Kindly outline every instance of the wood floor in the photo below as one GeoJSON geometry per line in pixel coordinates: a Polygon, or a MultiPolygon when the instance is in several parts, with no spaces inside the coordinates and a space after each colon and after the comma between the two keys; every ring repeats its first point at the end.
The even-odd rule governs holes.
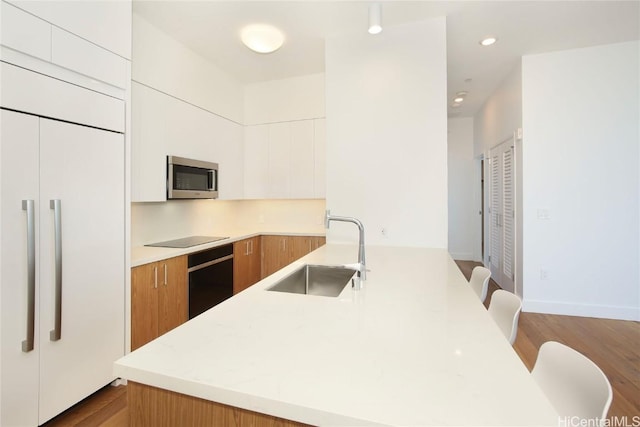
{"type": "MultiPolygon", "coordinates": [[[[557,341],[567,345],[582,353],[596,363],[607,376],[612,386],[614,396],[608,417],[627,415],[630,424],[633,416],[640,416],[640,322],[553,315],[522,312],[519,319],[518,332],[514,348],[529,370],[531,370],[536,360],[539,347],[546,341],[557,341]]],[[[455,261],[468,280],[472,270],[478,263],[467,261],[455,261]]],[[[500,287],[491,279],[485,306],[489,306],[491,294],[500,287]]]]}
{"type": "MultiPolygon", "coordinates": [[[[612,385],[614,396],[608,417],[627,416],[630,424],[635,416],[640,417],[640,323],[636,322],[528,313],[521,313],[517,337],[514,348],[529,370],[535,362],[540,345],[551,339],[568,345],[584,354],[592,360],[604,371],[612,385]]],[[[113,387],[107,386],[54,419],[44,425],[48,427],[76,426],[81,427],[128,427],[128,416],[125,386],[113,387]]],[[[456,262],[465,276],[469,278],[472,270],[478,263],[463,261],[456,262]]],[[[485,306],[489,304],[491,295],[498,287],[492,279],[485,306]]]]}

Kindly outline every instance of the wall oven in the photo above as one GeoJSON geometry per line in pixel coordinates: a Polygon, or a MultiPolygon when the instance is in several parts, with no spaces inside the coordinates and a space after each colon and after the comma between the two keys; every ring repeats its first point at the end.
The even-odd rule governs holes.
{"type": "Polygon", "coordinates": [[[223,245],[188,255],[189,307],[189,320],[225,300],[233,295],[233,244],[223,245]]]}
{"type": "Polygon", "coordinates": [[[176,156],[167,156],[167,199],[213,199],[218,197],[218,164],[199,160],[194,160],[176,156]]]}

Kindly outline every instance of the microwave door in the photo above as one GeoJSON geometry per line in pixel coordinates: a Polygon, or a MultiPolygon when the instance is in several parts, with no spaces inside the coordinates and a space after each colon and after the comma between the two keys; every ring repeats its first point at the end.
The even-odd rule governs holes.
{"type": "Polygon", "coordinates": [[[218,164],[173,156],[167,156],[167,199],[210,199],[217,198],[218,194],[218,177],[217,172],[218,164]]]}

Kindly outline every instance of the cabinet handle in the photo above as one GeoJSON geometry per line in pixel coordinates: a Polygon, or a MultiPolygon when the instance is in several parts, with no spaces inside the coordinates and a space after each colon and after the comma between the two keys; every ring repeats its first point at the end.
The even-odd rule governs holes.
{"type": "Polygon", "coordinates": [[[282,250],[285,251],[286,251],[286,239],[283,238],[281,241],[282,241],[282,250]]]}
{"type": "Polygon", "coordinates": [[[248,242],[250,245],[250,249],[249,254],[253,254],[253,240],[251,240],[248,242]]]}
{"type": "Polygon", "coordinates": [[[157,288],[157,266],[154,266],[154,288],[158,289],[157,288]]]}
{"type": "Polygon", "coordinates": [[[167,281],[168,283],[167,276],[167,266],[168,265],[164,264],[164,285],[167,286],[167,281]]]}
{"type": "Polygon", "coordinates": [[[245,242],[245,254],[243,255],[248,256],[249,254],[249,242],[247,242],[249,241],[245,242]]]}
{"type": "Polygon", "coordinates": [[[26,353],[34,350],[34,335],[35,303],[35,229],[34,206],[34,200],[22,200],[22,209],[26,211],[27,218],[27,334],[26,338],[22,343],[22,351],[26,353]]]}
{"type": "Polygon", "coordinates": [[[54,329],[50,331],[50,341],[57,341],[61,339],[61,317],[62,281],[62,247],[61,224],[61,199],[56,199],[54,200],[50,200],[50,209],[54,210],[54,216],[55,266],[55,302],[54,325],[54,329]]]}

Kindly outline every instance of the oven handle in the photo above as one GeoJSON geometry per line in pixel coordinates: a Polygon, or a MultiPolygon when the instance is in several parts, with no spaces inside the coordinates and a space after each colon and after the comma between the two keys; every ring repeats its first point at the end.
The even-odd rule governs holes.
{"type": "Polygon", "coordinates": [[[219,263],[233,259],[233,254],[220,258],[192,267],[188,268],[188,272],[190,273],[219,263]]]}

